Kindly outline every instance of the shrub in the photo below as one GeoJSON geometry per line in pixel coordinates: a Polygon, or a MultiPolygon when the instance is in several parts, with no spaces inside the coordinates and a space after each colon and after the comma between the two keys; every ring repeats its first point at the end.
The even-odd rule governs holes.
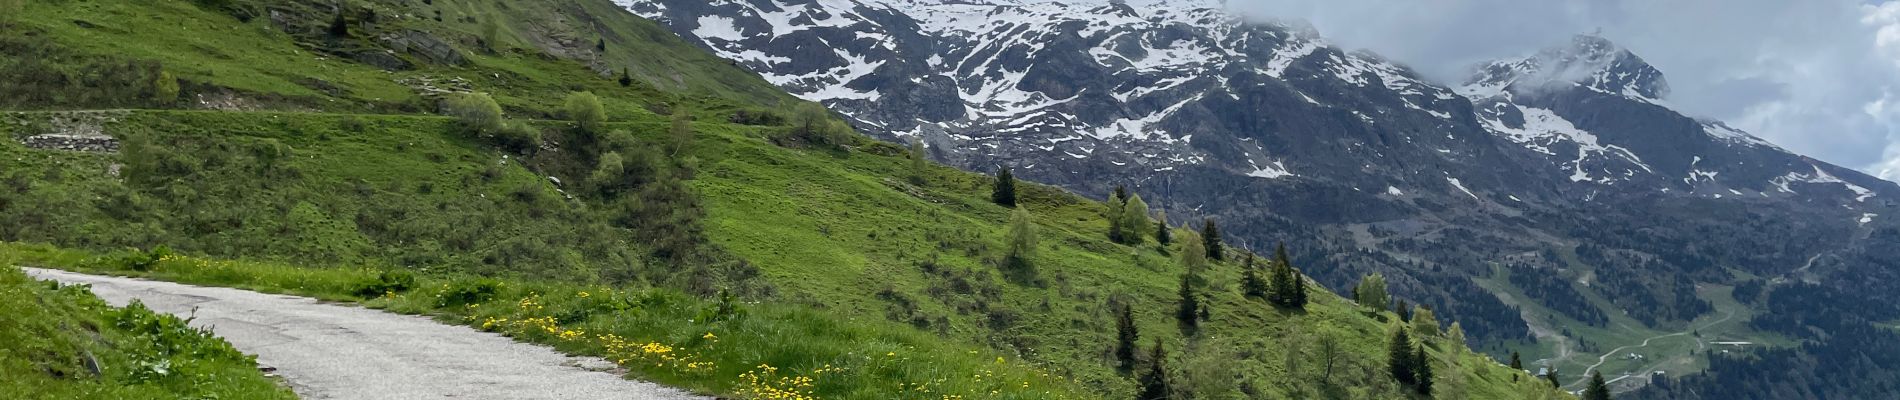
{"type": "Polygon", "coordinates": [[[372,298],[382,296],[389,293],[400,293],[408,291],[416,287],[417,278],[414,274],[405,270],[387,270],[380,273],[375,277],[362,282],[353,290],[353,294],[366,298],[372,298]]]}
{"type": "Polygon", "coordinates": [[[567,97],[565,107],[565,114],[567,118],[577,123],[582,131],[589,134],[599,133],[602,126],[606,121],[606,113],[600,99],[595,95],[589,92],[574,92],[567,97]]]}
{"type": "Polygon", "coordinates": [[[484,278],[469,280],[457,280],[450,283],[437,298],[437,307],[456,307],[484,303],[493,299],[499,294],[502,284],[498,281],[491,279],[484,278]]]}
{"type": "Polygon", "coordinates": [[[729,119],[730,122],[738,124],[760,126],[777,126],[786,124],[786,118],[782,115],[773,111],[750,109],[743,109],[735,112],[729,119]]]}
{"type": "Polygon", "coordinates": [[[493,133],[494,139],[503,147],[516,151],[524,152],[539,146],[543,140],[541,131],[525,123],[510,121],[502,124],[500,128],[493,133]]]}
{"type": "Polygon", "coordinates": [[[492,97],[484,93],[470,93],[451,97],[445,100],[442,111],[444,115],[456,117],[470,136],[479,136],[483,134],[500,130],[504,122],[501,108],[492,97]]]}
{"type": "Polygon", "coordinates": [[[170,72],[160,70],[153,82],[154,100],[157,104],[164,105],[169,105],[175,103],[178,99],[181,90],[177,80],[170,72]]]}
{"type": "Polygon", "coordinates": [[[169,258],[174,254],[168,247],[161,245],[148,252],[135,252],[132,254],[121,257],[117,263],[120,268],[143,272],[150,271],[161,262],[169,258]]]}

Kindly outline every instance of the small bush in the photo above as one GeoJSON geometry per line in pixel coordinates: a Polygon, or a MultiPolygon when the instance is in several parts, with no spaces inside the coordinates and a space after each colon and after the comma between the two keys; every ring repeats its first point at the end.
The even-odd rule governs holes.
{"type": "Polygon", "coordinates": [[[437,301],[437,307],[454,307],[485,303],[493,299],[500,291],[502,284],[497,280],[483,278],[471,280],[459,280],[451,282],[438,296],[437,301]]]}
{"type": "Polygon", "coordinates": [[[786,124],[786,118],[782,115],[773,111],[750,109],[743,109],[735,112],[729,119],[730,122],[738,124],[760,126],[780,126],[786,124]]]}
{"type": "Polygon", "coordinates": [[[577,123],[583,133],[594,134],[599,133],[606,120],[606,113],[600,99],[594,94],[587,92],[574,92],[567,97],[565,107],[565,117],[577,123]]]}
{"type": "Polygon", "coordinates": [[[352,291],[355,295],[365,298],[372,298],[382,296],[391,293],[401,293],[406,292],[416,287],[417,278],[412,272],[401,270],[387,270],[378,274],[378,276],[361,283],[352,291]]]}
{"type": "Polygon", "coordinates": [[[541,131],[525,123],[510,121],[502,124],[501,128],[494,132],[493,136],[500,146],[519,152],[525,152],[540,146],[543,140],[541,131]]]}
{"type": "Polygon", "coordinates": [[[504,122],[501,108],[492,97],[484,93],[469,93],[448,98],[444,103],[442,114],[457,118],[464,128],[467,135],[478,136],[501,130],[504,122]]]}
{"type": "Polygon", "coordinates": [[[118,266],[123,269],[128,269],[141,272],[149,271],[153,269],[161,262],[171,257],[174,253],[167,247],[161,245],[148,252],[137,252],[120,258],[118,262],[118,266]]]}

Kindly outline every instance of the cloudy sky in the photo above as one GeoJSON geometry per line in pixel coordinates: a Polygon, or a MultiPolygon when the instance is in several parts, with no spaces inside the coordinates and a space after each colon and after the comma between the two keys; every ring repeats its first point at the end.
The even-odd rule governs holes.
{"type": "Polygon", "coordinates": [[[1231,6],[1278,17],[1305,19],[1331,40],[1345,47],[1370,49],[1445,81],[1458,81],[1469,66],[1488,59],[1529,54],[1542,47],[1565,42],[1574,34],[1595,32],[1637,53],[1666,74],[1673,91],[1668,100],[1689,114],[1723,120],[1798,153],[1900,181],[1900,0],[1232,0],[1231,6]]]}

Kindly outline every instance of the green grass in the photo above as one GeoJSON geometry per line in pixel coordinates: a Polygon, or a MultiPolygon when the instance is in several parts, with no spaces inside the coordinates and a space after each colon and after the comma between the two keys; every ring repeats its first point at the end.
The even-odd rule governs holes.
{"type": "Polygon", "coordinates": [[[254,359],[235,350],[229,344],[174,317],[156,314],[136,303],[124,308],[111,307],[91,294],[84,286],[65,286],[32,280],[11,263],[10,253],[0,255],[0,311],[0,342],[6,345],[0,352],[0,391],[10,398],[33,399],[168,399],[191,398],[241,399],[295,399],[290,391],[258,371],[254,359]]]}
{"type": "MultiPolygon", "coordinates": [[[[825,398],[885,398],[920,383],[983,398],[985,384],[956,379],[996,374],[1030,378],[1033,388],[1001,392],[1030,399],[1049,393],[1119,398],[1134,392],[1132,380],[1112,370],[1113,304],[1133,306],[1144,345],[1158,338],[1169,348],[1178,386],[1205,398],[1406,398],[1384,371],[1384,346],[1396,316],[1363,312],[1337,296],[1317,290],[1306,311],[1280,310],[1237,294],[1238,265],[1220,262],[1209,271],[1212,317],[1198,337],[1183,337],[1170,316],[1181,266],[1152,244],[1135,248],[1106,241],[1105,206],[1047,186],[1019,185],[1042,235],[1034,278],[1006,278],[996,270],[1008,210],[989,203],[989,178],[935,166],[915,185],[900,147],[866,141],[843,151],[778,146],[785,128],[723,124],[737,110],[788,107],[790,96],[604,1],[524,2],[465,0],[348,2],[393,17],[359,36],[419,29],[460,48],[470,64],[388,72],[327,54],[377,45],[313,35],[331,16],[300,1],[254,0],[288,10],[294,28],[280,32],[261,20],[246,23],[178,1],[134,2],[67,0],[28,5],[20,29],[36,30],[76,54],[156,60],[191,84],[228,89],[270,112],[132,111],[86,115],[129,146],[118,156],[41,151],[0,140],[0,240],[57,245],[71,250],[12,246],[51,266],[120,272],[93,256],[165,244],[214,269],[169,264],[150,277],[353,300],[352,288],[379,270],[419,271],[426,282],[420,289],[365,304],[481,326],[491,318],[512,320],[488,327],[569,351],[615,356],[604,346],[560,339],[559,331],[613,332],[620,337],[689,350],[717,366],[711,373],[684,373],[676,363],[632,370],[635,376],[719,394],[744,396],[742,373],[768,363],[784,374],[813,376],[828,363],[848,369],[824,374],[814,391],[825,398]],[[626,199],[589,194],[597,155],[565,122],[547,120],[571,90],[600,94],[616,130],[628,131],[636,147],[665,145],[668,113],[692,114],[697,145],[654,162],[693,172],[690,197],[663,206],[705,210],[691,235],[705,253],[683,259],[654,257],[651,221],[618,221],[626,199]],[[546,147],[513,155],[467,137],[451,119],[413,114],[435,108],[402,82],[462,78],[548,137],[546,147]],[[496,300],[462,310],[432,302],[434,295],[475,284],[475,275],[505,283],[496,300]],[[714,302],[700,297],[728,289],[755,303],[743,319],[710,325],[696,317],[714,302]],[[554,311],[595,310],[560,324],[553,337],[519,301],[531,296],[554,311]],[[493,53],[473,47],[481,18],[502,18],[504,46],[493,53]],[[1343,350],[1329,378],[1314,362],[1322,337],[1337,340],[1343,350]],[[632,298],[640,306],[599,312],[579,292],[632,298]],[[625,89],[601,72],[628,68],[641,82],[625,89]],[[597,36],[608,40],[606,54],[588,55],[597,36]],[[694,340],[709,331],[721,338],[716,347],[694,340]]],[[[1551,394],[1548,388],[1455,344],[1432,339],[1441,392],[1459,398],[1510,399],[1551,394]]],[[[0,116],[0,137],[54,132],[70,114],[41,112],[0,116]]]]}
{"type": "MultiPolygon", "coordinates": [[[[1380,371],[1392,315],[1370,317],[1335,295],[1321,293],[1305,312],[1286,312],[1237,294],[1238,267],[1226,262],[1211,270],[1214,317],[1199,340],[1181,337],[1169,317],[1180,267],[1151,244],[1140,249],[1107,242],[1099,204],[1043,186],[1025,185],[1024,204],[1035,213],[1043,235],[1038,284],[1007,280],[992,267],[1001,239],[1005,210],[987,202],[987,177],[936,167],[922,187],[904,183],[906,160],[885,145],[869,145],[849,153],[773,146],[757,128],[703,123],[693,157],[700,161],[694,186],[708,209],[704,234],[713,245],[756,269],[769,292],[755,297],[806,314],[840,316],[839,327],[900,325],[914,346],[978,346],[985,361],[1000,355],[1077,382],[1093,395],[1120,396],[1133,391],[1129,380],[1111,370],[1109,298],[1134,306],[1145,341],[1163,337],[1187,375],[1192,366],[1215,369],[1234,389],[1287,397],[1333,392],[1344,398],[1384,398],[1399,392],[1380,371]],[[1320,336],[1336,337],[1346,350],[1331,384],[1320,384],[1312,363],[1286,363],[1313,358],[1320,336]]],[[[573,282],[537,290],[544,295],[587,287],[643,287],[613,277],[616,268],[670,269],[632,254],[619,261],[579,255],[621,230],[597,226],[592,202],[562,199],[542,169],[559,166],[565,158],[549,154],[503,163],[501,154],[452,135],[448,120],[436,117],[190,112],[129,112],[107,131],[145,137],[199,168],[155,188],[141,188],[139,165],[120,156],[28,150],[12,142],[0,143],[0,155],[15,161],[0,180],[23,183],[25,192],[0,196],[18,205],[0,213],[13,239],[98,249],[168,245],[188,253],[249,259],[236,268],[205,271],[214,278],[159,277],[337,298],[368,271],[338,276],[325,265],[412,266],[424,272],[505,277],[507,282],[573,282]],[[552,256],[519,265],[486,259],[518,257],[508,240],[524,236],[542,239],[552,256]],[[255,154],[274,144],[292,149],[274,168],[255,154]],[[474,243],[463,252],[427,240],[450,241],[462,234],[474,243]],[[523,202],[513,192],[523,186],[541,194],[541,201],[523,202]],[[120,180],[105,173],[114,162],[126,165],[120,180]],[[235,220],[216,218],[215,209],[240,214],[235,220]],[[403,216],[384,228],[375,216],[403,216]],[[194,230],[197,223],[235,228],[194,230]],[[358,121],[361,131],[345,129],[347,119],[358,121]]],[[[1441,352],[1441,373],[1466,376],[1470,398],[1511,398],[1538,390],[1527,380],[1513,384],[1505,367],[1475,355],[1450,358],[1441,352]]],[[[698,382],[651,370],[640,377],[730,395],[738,371],[725,371],[698,382]]],[[[771,363],[773,346],[804,346],[763,341],[720,365],[771,363]]],[[[664,124],[652,120],[614,123],[645,141],[657,140],[664,124]]],[[[855,398],[895,382],[873,380],[824,392],[827,397],[855,398]]],[[[621,334],[678,345],[687,331],[621,334]]],[[[42,114],[15,114],[13,129],[30,129],[42,114]]],[[[524,317],[503,308],[468,311],[465,315],[524,317]]],[[[776,365],[793,374],[816,370],[809,364],[776,365]]],[[[441,310],[391,305],[408,312],[446,312],[441,310]]]]}
{"type": "MultiPolygon", "coordinates": [[[[1715,348],[1705,342],[1737,340],[1772,346],[1794,344],[1778,337],[1747,329],[1747,322],[1756,312],[1731,298],[1732,286],[1701,286],[1696,295],[1714,305],[1714,311],[1678,327],[1664,328],[1648,327],[1624,314],[1596,290],[1578,290],[1609,317],[1609,323],[1602,327],[1591,326],[1537,304],[1520,302],[1518,306],[1546,319],[1545,326],[1562,326],[1568,338],[1589,340],[1596,347],[1591,351],[1576,350],[1570,358],[1555,364],[1567,388],[1581,390],[1585,371],[1606,353],[1626,346],[1632,347],[1611,355],[1597,368],[1607,377],[1663,371],[1670,376],[1684,376],[1707,368],[1707,353],[1715,348]],[[1645,357],[1640,359],[1626,358],[1632,352],[1645,357]],[[1684,332],[1688,334],[1664,337],[1657,337],[1684,332]],[[1652,338],[1646,347],[1643,340],[1652,338]]],[[[1529,298],[1510,282],[1508,269],[1494,266],[1491,276],[1473,281],[1492,292],[1519,299],[1529,298]]],[[[1556,357],[1557,348],[1549,343],[1521,343],[1509,347],[1520,352],[1531,370],[1543,365],[1531,362],[1556,357]]]]}
{"type": "Polygon", "coordinates": [[[1076,384],[978,347],[948,343],[903,326],[875,321],[846,321],[805,308],[766,304],[729,304],[730,312],[721,313],[722,304],[664,289],[616,288],[553,282],[503,281],[469,277],[423,276],[411,288],[386,290],[379,296],[361,297],[362,289],[380,278],[380,271],[357,268],[311,268],[269,263],[170,257],[141,272],[118,260],[139,254],[96,254],[38,245],[0,244],[0,260],[13,264],[234,287],[352,302],[398,312],[433,315],[439,320],[506,334],[519,340],[550,345],[568,353],[604,356],[628,369],[633,376],[706,393],[743,396],[778,391],[840,399],[943,398],[1051,399],[1088,397],[1076,384]],[[493,292],[461,302],[455,293],[468,293],[484,284],[493,284],[493,292]],[[777,378],[812,377],[811,387],[782,384],[777,378]]]}

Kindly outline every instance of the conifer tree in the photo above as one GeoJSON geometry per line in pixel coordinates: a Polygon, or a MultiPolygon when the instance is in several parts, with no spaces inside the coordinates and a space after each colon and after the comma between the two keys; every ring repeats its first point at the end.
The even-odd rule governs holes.
{"type": "Polygon", "coordinates": [[[1016,207],[1012,214],[1006,239],[1008,251],[1005,261],[1005,268],[1020,276],[1033,275],[1034,269],[1033,261],[1037,250],[1036,246],[1037,240],[1034,224],[1028,211],[1021,207],[1016,207]]]}
{"type": "Polygon", "coordinates": [[[1194,272],[1183,273],[1180,284],[1178,306],[1176,312],[1177,321],[1184,336],[1193,337],[1198,331],[1201,310],[1200,297],[1196,292],[1194,272]]]}
{"type": "Polygon", "coordinates": [[[1430,360],[1427,355],[1423,346],[1417,346],[1415,350],[1414,366],[1416,375],[1414,385],[1415,390],[1418,394],[1423,395],[1428,397],[1432,394],[1434,378],[1430,360]]]}
{"type": "Polygon", "coordinates": [[[333,20],[328,28],[328,32],[332,37],[343,38],[350,36],[348,23],[345,9],[339,6],[333,20]]]}
{"type": "Polygon", "coordinates": [[[1113,192],[1108,200],[1105,204],[1108,208],[1105,214],[1105,218],[1108,222],[1109,226],[1108,235],[1110,240],[1117,243],[1126,243],[1125,238],[1127,234],[1125,231],[1125,222],[1124,217],[1126,205],[1126,199],[1122,194],[1118,186],[1117,191],[1113,192]]]}
{"type": "Polygon", "coordinates": [[[1168,223],[1165,212],[1157,212],[1157,222],[1155,235],[1157,242],[1165,252],[1166,246],[1170,245],[1172,241],[1172,231],[1173,227],[1168,223]]]}
{"type": "Polygon", "coordinates": [[[1524,371],[1519,352],[1513,351],[1510,356],[1509,365],[1513,370],[1520,371],[1524,371]]]}
{"type": "Polygon", "coordinates": [[[1393,311],[1399,315],[1401,321],[1409,323],[1412,321],[1411,306],[1405,299],[1399,299],[1397,303],[1394,306],[1393,311]]]}
{"type": "Polygon", "coordinates": [[[1610,391],[1600,371],[1593,371],[1590,381],[1582,396],[1581,400],[1611,400],[1612,398],[1610,391]]]}
{"type": "Polygon", "coordinates": [[[1221,237],[1218,228],[1214,219],[1210,217],[1205,219],[1202,236],[1206,253],[1207,259],[1215,261],[1220,261],[1224,259],[1224,251],[1221,237]]]}
{"type": "Polygon", "coordinates": [[[1123,213],[1120,217],[1123,229],[1123,239],[1125,243],[1138,246],[1144,242],[1144,237],[1150,228],[1148,216],[1149,208],[1146,202],[1142,200],[1139,194],[1132,194],[1123,207],[1123,213]]]}
{"type": "Polygon", "coordinates": [[[1271,300],[1268,296],[1270,290],[1268,285],[1265,280],[1261,277],[1255,262],[1255,257],[1250,252],[1244,256],[1242,284],[1243,293],[1246,297],[1255,298],[1261,298],[1271,300]]]}
{"type": "Polygon", "coordinates": [[[1294,271],[1290,264],[1283,243],[1276,248],[1275,258],[1270,269],[1269,282],[1272,292],[1270,296],[1272,302],[1279,307],[1291,307],[1295,306],[1297,294],[1294,271]]]}
{"type": "Polygon", "coordinates": [[[992,199],[995,204],[1010,208],[1015,208],[1017,203],[1016,183],[1010,170],[1007,166],[998,170],[994,184],[992,199]]]}
{"type": "Polygon", "coordinates": [[[1555,388],[1561,390],[1562,386],[1558,376],[1558,370],[1553,366],[1547,370],[1547,372],[1544,377],[1555,388]]]}
{"type": "Polygon", "coordinates": [[[910,173],[908,179],[912,184],[921,185],[927,182],[926,175],[928,171],[928,163],[924,145],[919,138],[914,137],[910,140],[909,147],[909,153],[911,159],[910,168],[910,173]]]}
{"type": "Polygon", "coordinates": [[[1115,198],[1120,199],[1121,202],[1125,203],[1129,199],[1131,195],[1129,191],[1127,190],[1126,185],[1119,184],[1113,189],[1112,196],[1115,198]]]}
{"type": "Polygon", "coordinates": [[[1303,309],[1308,303],[1307,285],[1305,283],[1305,279],[1302,272],[1294,268],[1293,273],[1293,292],[1292,307],[1296,309],[1303,309]]]}
{"type": "Polygon", "coordinates": [[[630,74],[630,69],[624,67],[622,73],[617,82],[623,87],[630,87],[633,83],[633,79],[630,74]]]}
{"type": "Polygon", "coordinates": [[[1156,338],[1150,358],[1150,368],[1138,380],[1140,390],[1135,400],[1166,400],[1172,397],[1172,391],[1169,383],[1166,365],[1166,355],[1160,339],[1156,338]]]}
{"type": "Polygon", "coordinates": [[[1388,369],[1390,374],[1401,383],[1409,386],[1416,382],[1417,375],[1414,369],[1415,354],[1413,345],[1405,328],[1401,326],[1394,333],[1388,345],[1388,369]]]}
{"type": "Polygon", "coordinates": [[[596,47],[597,52],[602,52],[603,54],[606,50],[606,43],[604,38],[599,38],[597,42],[596,47]]]}
{"type": "Polygon", "coordinates": [[[1117,323],[1118,333],[1115,353],[1118,360],[1118,370],[1124,374],[1131,373],[1135,366],[1139,332],[1132,315],[1132,306],[1124,305],[1120,307],[1117,323]]]}

